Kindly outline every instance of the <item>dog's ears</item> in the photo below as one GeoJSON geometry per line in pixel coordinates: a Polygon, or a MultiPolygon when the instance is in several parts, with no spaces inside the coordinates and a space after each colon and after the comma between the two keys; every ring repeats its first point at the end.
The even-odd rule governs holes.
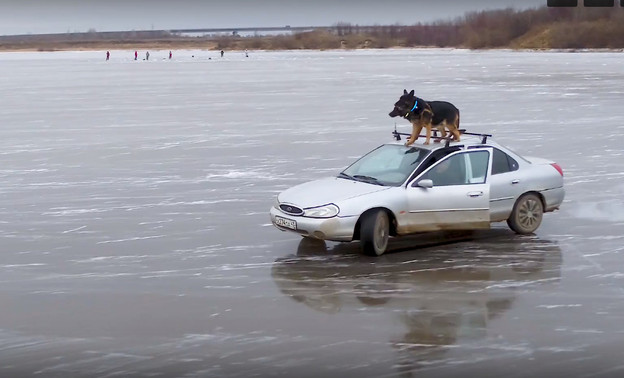
{"type": "Polygon", "coordinates": [[[405,90],[407,89],[404,89],[404,93],[402,94],[406,95],[409,93],[405,90]]]}
{"type": "MultiPolygon", "coordinates": [[[[410,96],[414,96],[414,90],[410,90],[412,91],[409,93],[410,96]]],[[[407,92],[406,93],[407,95],[407,92]]]]}

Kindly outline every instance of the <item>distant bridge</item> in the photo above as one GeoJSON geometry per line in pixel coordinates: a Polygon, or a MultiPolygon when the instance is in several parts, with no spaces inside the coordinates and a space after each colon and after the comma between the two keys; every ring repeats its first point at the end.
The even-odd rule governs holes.
{"type": "Polygon", "coordinates": [[[230,28],[212,28],[190,29],[171,29],[166,31],[175,34],[209,34],[226,33],[237,34],[242,33],[246,34],[280,32],[289,32],[293,34],[321,30],[337,34],[344,34],[370,32],[388,27],[398,29],[406,27],[402,25],[388,25],[390,26],[370,25],[337,24],[332,26],[299,26],[293,27],[289,26],[277,27],[252,27],[230,28]]]}
{"type": "Polygon", "coordinates": [[[65,40],[96,40],[108,38],[109,39],[114,38],[122,40],[141,38],[149,39],[164,38],[172,34],[178,35],[185,34],[211,34],[228,33],[236,35],[240,33],[248,34],[278,32],[289,32],[293,34],[318,30],[326,31],[340,35],[354,33],[371,32],[383,28],[391,28],[400,29],[406,26],[399,25],[381,26],[377,25],[373,26],[365,26],[346,24],[339,24],[331,26],[305,26],[257,27],[221,28],[168,29],[156,30],[107,31],[101,32],[96,31],[63,33],[37,34],[5,35],[0,35],[0,42],[5,42],[65,40]]]}
{"type": "Polygon", "coordinates": [[[248,32],[252,33],[257,32],[289,32],[296,33],[317,30],[333,30],[339,27],[337,26],[299,26],[295,27],[287,26],[281,27],[252,27],[230,28],[212,28],[190,29],[169,29],[168,31],[172,33],[204,33],[208,34],[213,33],[233,33],[248,32]]]}

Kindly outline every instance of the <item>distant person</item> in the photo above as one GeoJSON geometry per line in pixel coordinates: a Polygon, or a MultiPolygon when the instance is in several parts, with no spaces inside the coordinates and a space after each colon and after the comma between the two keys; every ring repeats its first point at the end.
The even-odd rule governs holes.
{"type": "Polygon", "coordinates": [[[138,52],[136,50],[134,53],[134,60],[137,60],[138,56],[138,52]]]}
{"type": "Polygon", "coordinates": [[[220,52],[221,57],[225,56],[224,55],[224,51],[222,49],[220,52]]]}
{"type": "Polygon", "coordinates": [[[146,56],[145,60],[149,60],[149,55],[150,57],[149,51],[146,52],[146,56]]]}
{"type": "Polygon", "coordinates": [[[248,57],[248,51],[249,50],[245,49],[245,57],[248,57]]]}
{"type": "Polygon", "coordinates": [[[108,61],[110,57],[110,53],[108,50],[106,53],[106,60],[108,61]]]}
{"type": "Polygon", "coordinates": [[[172,59],[172,53],[173,52],[169,51],[169,59],[172,59]]]}

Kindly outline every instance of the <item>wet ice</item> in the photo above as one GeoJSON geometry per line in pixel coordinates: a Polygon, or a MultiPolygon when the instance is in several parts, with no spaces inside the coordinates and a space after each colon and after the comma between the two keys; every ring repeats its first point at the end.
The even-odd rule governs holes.
{"type": "Polygon", "coordinates": [[[568,372],[570,376],[620,376],[622,339],[621,243],[624,203],[620,142],[624,129],[623,87],[624,69],[618,52],[586,53],[437,50],[360,50],[356,51],[255,52],[248,58],[234,52],[219,60],[211,51],[181,51],[170,61],[153,52],[150,61],[133,61],[131,54],[116,50],[107,63],[99,52],[1,53],[0,158],[0,231],[3,240],[0,261],[0,375],[83,376],[137,375],[206,376],[345,376],[454,375],[505,371],[512,365],[518,367],[518,376],[568,372]],[[472,131],[493,133],[497,140],[522,154],[555,160],[564,168],[567,195],[561,211],[546,216],[535,237],[514,236],[503,223],[490,231],[448,240],[439,233],[391,241],[391,253],[376,260],[359,255],[357,244],[308,243],[272,228],[267,213],[277,192],[299,183],[337,173],[360,155],[390,139],[392,129],[409,132],[409,125],[386,116],[402,89],[414,89],[423,99],[452,101],[460,109],[462,126],[472,131]]]}

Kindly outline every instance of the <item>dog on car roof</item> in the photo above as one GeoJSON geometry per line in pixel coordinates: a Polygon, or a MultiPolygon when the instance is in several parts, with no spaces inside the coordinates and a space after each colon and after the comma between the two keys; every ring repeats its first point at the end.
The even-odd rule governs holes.
{"type": "Polygon", "coordinates": [[[414,90],[408,93],[404,88],[404,93],[394,105],[394,109],[388,115],[394,117],[400,116],[408,120],[412,125],[413,129],[410,137],[406,144],[408,146],[414,143],[418,138],[423,127],[426,128],[426,139],[424,144],[429,144],[431,136],[432,128],[436,128],[440,133],[442,138],[446,138],[446,129],[448,129],[454,140],[459,142],[460,138],[459,123],[460,119],[459,110],[451,103],[444,101],[426,101],[414,95],[414,90]]]}

